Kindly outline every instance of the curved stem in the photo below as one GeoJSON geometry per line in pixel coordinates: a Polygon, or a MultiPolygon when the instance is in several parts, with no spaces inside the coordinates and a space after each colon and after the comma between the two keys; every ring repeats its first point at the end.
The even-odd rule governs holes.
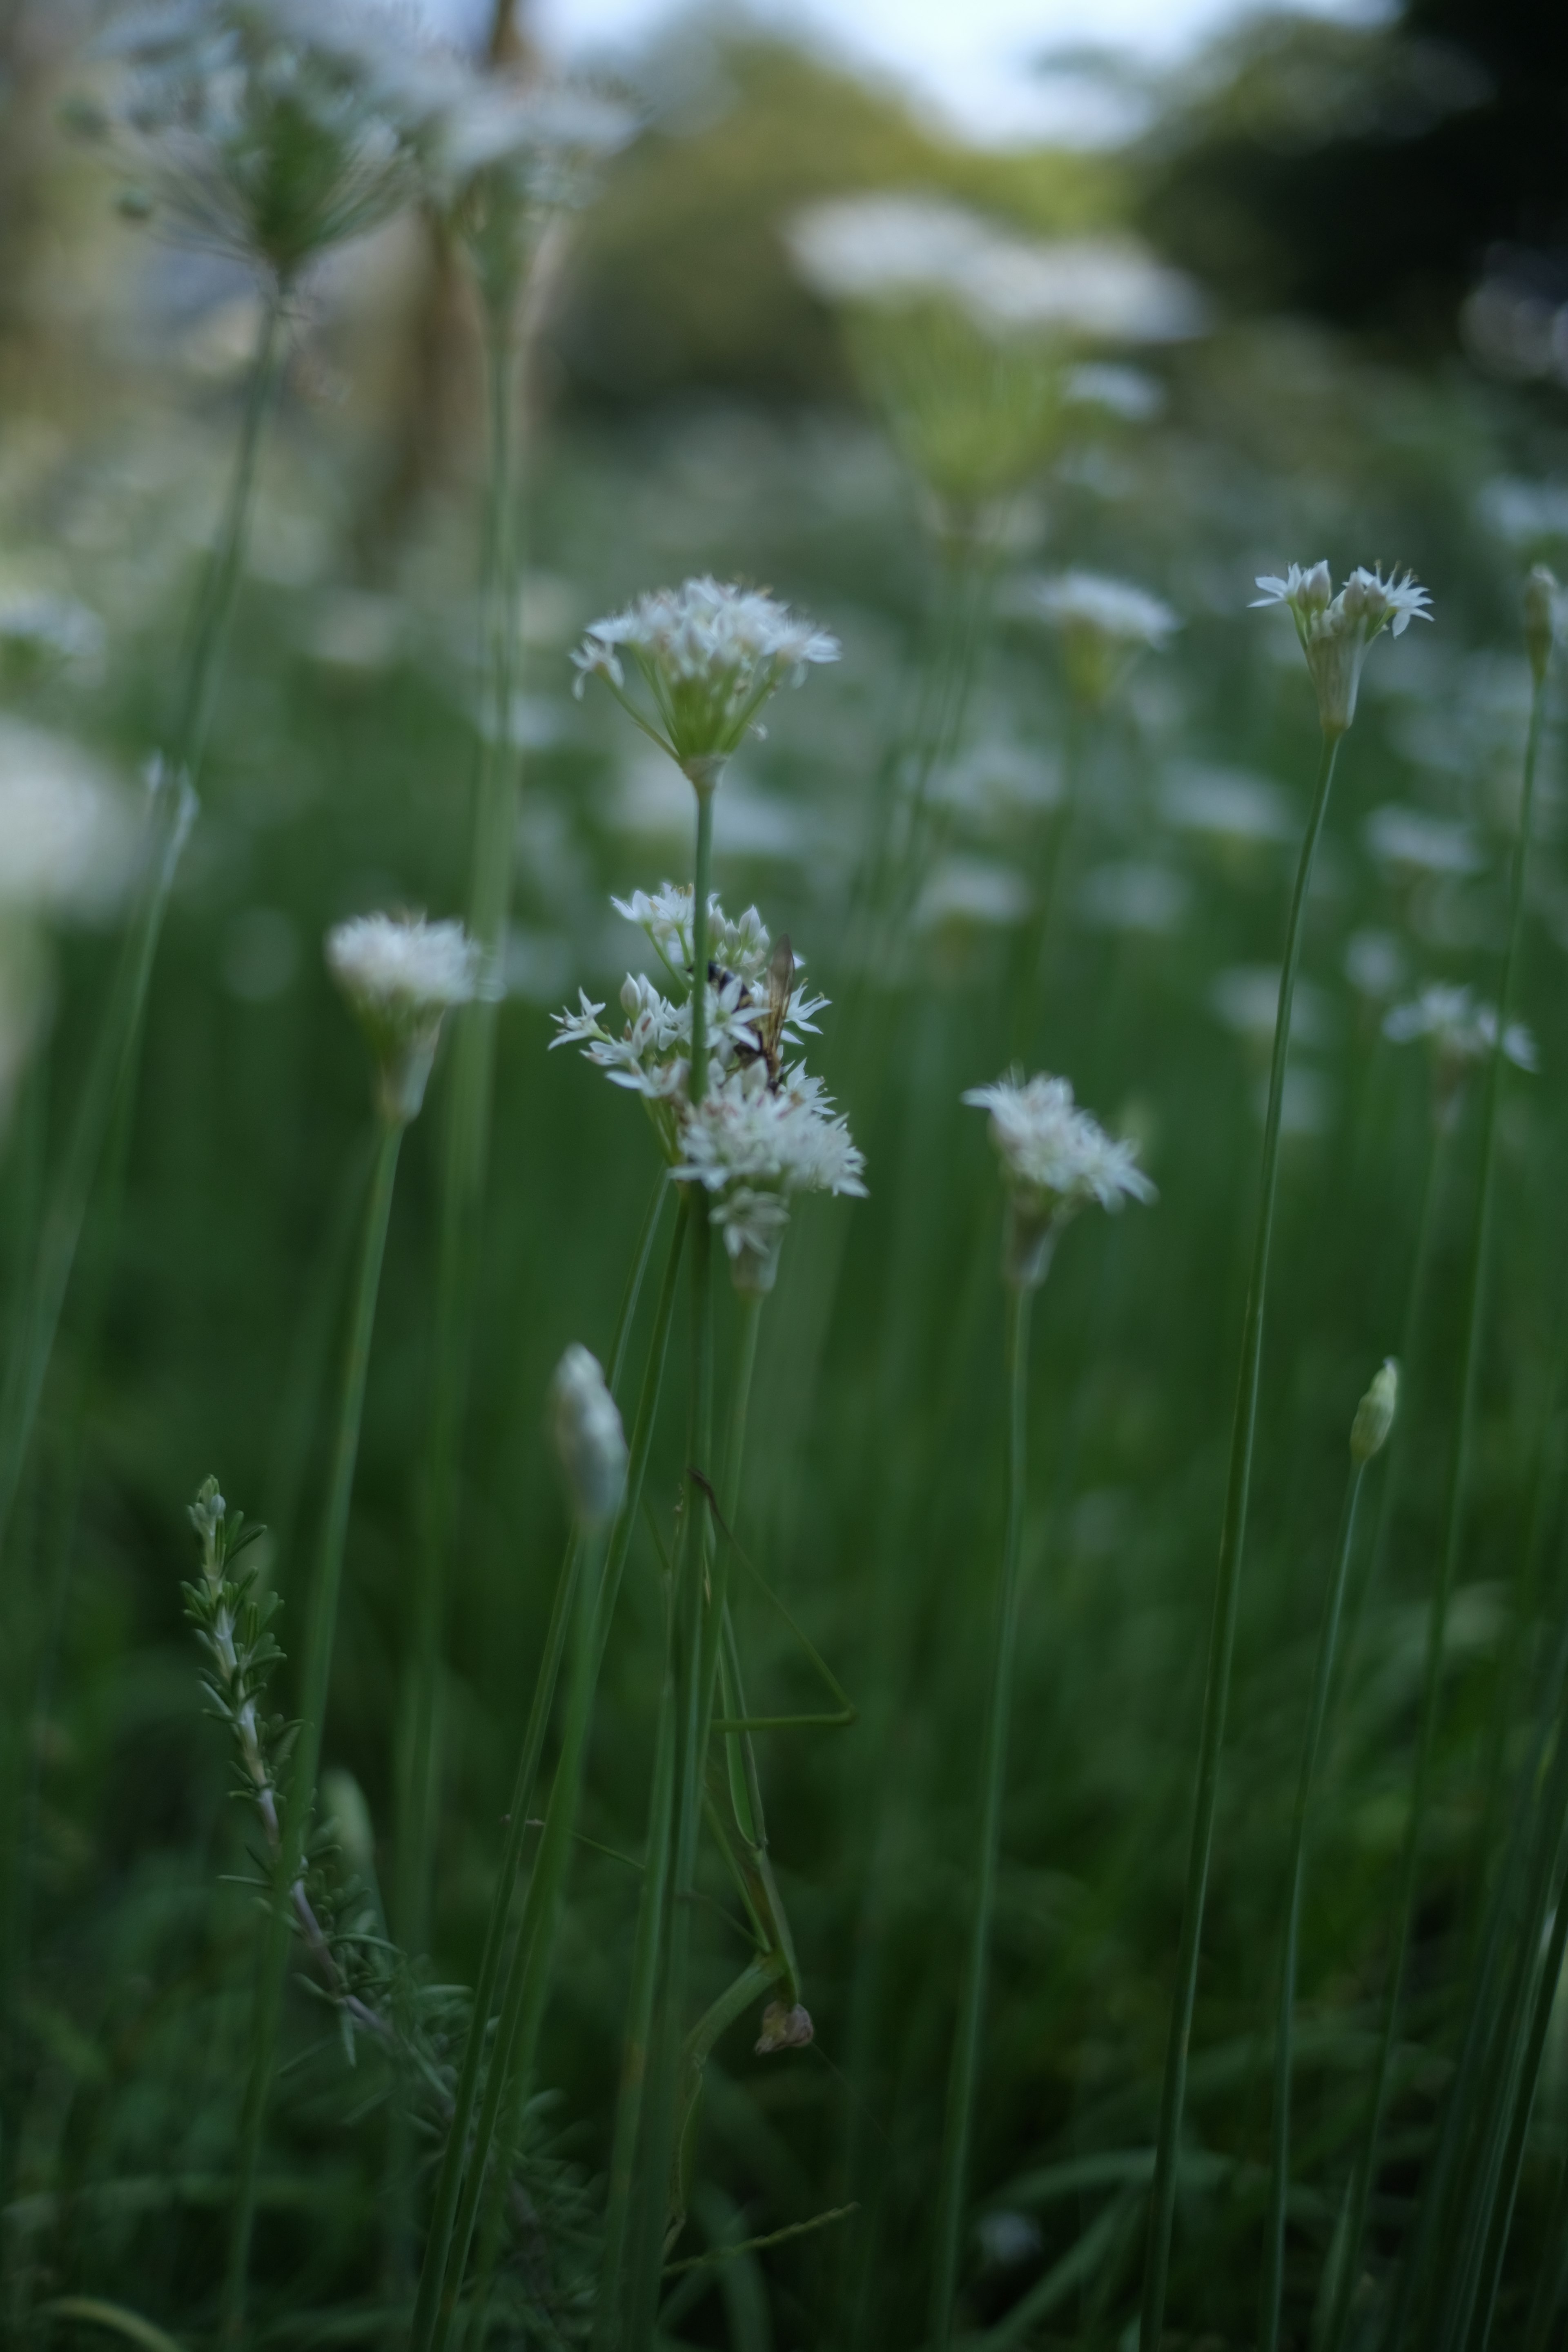
{"type": "MultiPolygon", "coordinates": [[[[551,1891],[541,1884],[543,1851],[535,1868],[502,1994],[502,2017],[489,2060],[484,2102],[473,2144],[469,2146],[510,1912],[568,1623],[581,1539],[574,1538],[557,1597],[521,1759],[447,2139],[442,2158],[412,2326],[412,2352],[423,2352],[444,2338],[452,2319],[512,2047],[516,2042],[541,1902],[551,1891]]],[[[652,1440],[688,1221],[684,1203],[671,1236],[629,1454],[626,1493],[612,1532],[590,1634],[592,1673],[595,1679],[618,1587],[635,1528],[652,1440]]],[[[560,1770],[550,1811],[563,1815],[568,1809],[560,1770]]]]}
{"type": "Polygon", "coordinates": [[[1511,864],[1509,925],[1499,992],[1496,1034],[1488,1062],[1482,1118],[1479,1180],[1473,1225],[1458,1413],[1447,1491],[1442,1550],[1427,1630],[1422,1708],[1400,1885],[1398,1921],[1387,1986],[1383,2027],[1352,2183],[1342,2273],[1324,2352],[1341,2352],[1349,2326],[1351,2297],[1357,2276],[1416,1897],[1420,1851],[1436,1740],[1449,1602],[1463,1536],[1465,1494],[1479,1375],[1487,1261],[1495,1189],[1496,1130],[1506,1035],[1522,929],[1524,883],[1544,697],[1539,681],[1532,694],[1525,757],[1520,824],[1511,864]]]}
{"type": "Polygon", "coordinates": [[[1273,1230],[1281,1113],[1294,993],[1311,872],[1331,792],[1341,738],[1325,736],[1312,805],[1300,858],[1289,915],[1274,1037],[1260,1173],[1258,1209],[1247,1305],[1200,1737],[1196,1790],[1155,2156],[1141,2325],[1141,2352],[1158,2352],[1163,2329],[1176,2189],[1177,2159],[1238,1604],[1256,1427],[1268,1270],[1273,1230]]]}
{"type": "Polygon", "coordinates": [[[1007,1516],[986,1707],[978,1865],[963,1988],[949,2081],[936,2227],[936,2250],[931,2315],[932,2352],[946,2352],[951,2342],[993,1919],[1018,1616],[1020,1559],[1026,1478],[1026,1379],[1031,1288],[1014,1283],[1008,1286],[1005,1349],[1008,1393],[1007,1445],[1007,1516]]]}
{"type": "Polygon", "coordinates": [[[299,1722],[252,2020],[250,2065],[241,2125],[236,2201],[232,2222],[224,2305],[226,2335],[236,2340],[242,2333],[260,2151],[280,2020],[289,1932],[289,1902],[302,1868],[319,1768],[343,1559],[377,1297],[403,1127],[388,1120],[382,1128],[365,1212],[359,1266],[345,1349],[334,1447],[302,1662],[299,1722]]]}
{"type": "Polygon", "coordinates": [[[1286,1920],[1276,2032],[1270,2179],[1264,2244],[1264,2266],[1259,2318],[1259,2352],[1278,2352],[1282,2294],[1285,2221],[1289,2189],[1290,2107],[1293,2064],[1293,2017],[1311,1792],[1326,1721],[1364,1463],[1352,1460],[1342,1511],[1339,1542],[1324,1609],[1300,1763],[1292,1828],[1286,1920]]]}

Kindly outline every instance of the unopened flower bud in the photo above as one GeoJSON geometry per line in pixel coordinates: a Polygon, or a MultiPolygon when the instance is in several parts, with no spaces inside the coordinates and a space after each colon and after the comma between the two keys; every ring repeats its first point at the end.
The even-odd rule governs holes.
{"type": "Polygon", "coordinates": [[[375,1838],[370,1806],[357,1780],[348,1770],[336,1767],[322,1773],[321,1788],[321,1808],[323,1824],[336,1843],[350,1874],[368,1890],[375,1885],[375,1838]]]}
{"type": "Polygon", "coordinates": [[[627,1469],[627,1450],[620,1416],[596,1359],[582,1344],[571,1343],[558,1363],[551,1383],[550,1429],[576,1516],[586,1528],[601,1527],[613,1517],[622,1499],[627,1469]]]}
{"type": "Polygon", "coordinates": [[[768,2003],[763,2013],[754,2054],[771,2054],[782,2050],[806,2046],[814,2041],[815,2028],[809,2012],[802,2003],[787,2007],[782,2000],[768,2003]]]}
{"type": "Polygon", "coordinates": [[[1394,1359],[1385,1360],[1359,1404],[1353,1421],[1350,1444],[1353,1463],[1360,1468],[1372,1460],[1386,1443],[1395,1417],[1398,1391],[1398,1370],[1394,1359]]]}
{"type": "Polygon", "coordinates": [[[1559,584],[1550,568],[1539,563],[1528,574],[1523,592],[1524,639],[1536,685],[1542,683],[1552,658],[1557,635],[1559,584]]]}

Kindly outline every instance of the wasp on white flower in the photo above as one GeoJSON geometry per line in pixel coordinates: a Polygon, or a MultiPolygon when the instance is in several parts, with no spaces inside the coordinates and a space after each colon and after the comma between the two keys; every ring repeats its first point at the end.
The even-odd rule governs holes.
{"type": "Polygon", "coordinates": [[[1076,1105],[1070,1082],[1061,1076],[1040,1073],[1026,1080],[1016,1069],[997,1082],[964,1092],[965,1105],[986,1110],[1008,1192],[1009,1219],[1003,1262],[1005,1277],[1019,1288],[1035,1288],[1044,1280],[1058,1232],[1080,1207],[1092,1202],[1116,1213],[1127,1200],[1149,1203],[1158,1196],[1152,1181],[1137,1165],[1134,1146],[1110,1137],[1090,1114],[1076,1105]]]}
{"type": "Polygon", "coordinates": [[[1356,568],[1336,595],[1326,560],[1305,569],[1292,562],[1285,575],[1258,575],[1256,584],[1265,593],[1252,603],[1255,609],[1283,604],[1290,611],[1318,697],[1321,728],[1331,740],[1344,735],[1353,719],[1362,670],[1370,645],[1385,627],[1397,638],[1414,618],[1431,619],[1429,596],[1409,572],[1384,582],[1377,569],[1356,568]]]}
{"type": "Polygon", "coordinates": [[[602,677],[638,726],[683,769],[700,794],[715,789],[725,764],[773,693],[785,683],[800,684],[809,666],[836,662],[841,651],[837,640],[763,592],[703,577],[641,596],[625,611],[592,623],[574,659],[578,674],[574,689],[579,698],[590,675],[602,677]],[[652,719],[628,694],[621,654],[629,655],[653,699],[652,719]]]}
{"type": "Polygon", "coordinates": [[[329,932],[325,950],[329,969],[367,1035],[377,1066],[379,1108],[389,1123],[407,1124],[420,1110],[445,1013],[492,992],[481,948],[455,919],[431,922],[414,913],[399,912],[357,916],[329,932]]]}

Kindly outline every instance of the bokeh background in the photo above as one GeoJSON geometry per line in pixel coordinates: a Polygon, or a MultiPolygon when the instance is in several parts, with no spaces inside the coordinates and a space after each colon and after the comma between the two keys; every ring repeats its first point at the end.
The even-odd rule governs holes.
{"type": "MultiPolygon", "coordinates": [[[[1529,0],[1422,0],[1377,20],[1350,12],[1098,21],[1089,44],[1061,13],[785,9],[617,18],[468,6],[437,28],[594,72],[633,97],[641,130],[574,220],[540,290],[526,387],[523,754],[482,1296],[447,1668],[437,1974],[469,1976],[489,1899],[500,1816],[566,1525],[542,1426],[549,1368],[570,1339],[605,1349],[656,1170],[637,1108],[570,1054],[549,1055],[550,1014],[580,987],[611,995],[637,936],[610,896],[686,877],[689,799],[605,698],[572,698],[571,648],[594,616],[658,583],[709,570],[768,583],[840,636],[844,661],[780,705],[724,785],[716,828],[725,904],[789,929],[814,981],[870,1007],[879,1050],[850,1055],[826,1015],[821,1059],[869,1161],[866,1202],[808,1203],[762,1339],[743,1526],[749,1549],[831,1661],[860,1712],[848,1731],[767,1735],[771,1812],[818,2039],[788,2060],[755,2060],[740,2028],[710,2067],[698,2242],[761,2234],[854,2201],[852,2221],[702,2274],[669,2329],[681,2342],[870,2347],[921,2340],[924,2229],[952,2028],[979,1748],[977,1712],[1000,1535],[999,1198],[981,1119],[957,1106],[1016,1053],[1138,1139],[1161,1191],[1156,1210],[1085,1222],[1065,1242],[1037,1316],[1027,1577],[996,1961],[974,2168],[972,2323],[994,2345],[1125,2341],[1164,2036],[1280,928],[1315,756],[1310,691],[1288,623],[1246,610],[1255,574],[1325,554],[1413,565],[1437,618],[1378,646],[1309,909],[1235,1711],[1201,1991],[1173,2304],[1185,2342],[1247,2343],[1267,2143],[1267,2019],[1278,1949],[1284,1828],[1355,1399],[1399,1344],[1431,1151],[1429,1079],[1382,1034],[1388,1004],[1433,977],[1494,989],[1527,698],[1517,586],[1568,540],[1568,23],[1529,0]],[[895,953],[868,970],[860,884],[938,657],[954,560],[843,321],[792,261],[786,226],[809,203],[859,192],[915,192],[973,207],[1026,237],[1129,240],[1193,289],[1194,331],[1087,341],[1058,432],[989,519],[994,593],[931,784],[939,816],[895,953]],[[1027,572],[1087,566],[1163,598],[1183,625],[1085,729],[1058,646],[1005,593],[1027,572]],[[1020,1003],[1019,959],[1058,846],[1042,986],[1020,1003]],[[1057,2264],[1092,2232],[1094,2259],[1048,2294],[1057,2264]]],[[[478,704],[480,393],[474,307],[453,252],[416,213],[344,249],[310,282],[245,579],[205,785],[154,982],[124,1178],[89,1225],[25,1497],[6,1605],[7,1804],[20,1823],[8,2027],[3,2269],[18,2341],[66,2340],[39,2313],[64,2292],[111,2296],[182,2339],[210,2325],[256,1916],[178,1588],[192,1558],[184,1508],[209,1470],[264,1520],[285,1643],[324,1475],[326,1402],[368,1135],[364,1055],[323,971],[324,928],[390,902],[448,913],[464,903],[478,704]]],[[[258,298],[238,267],[161,242],[119,210],[113,165],[72,127],[101,72],[97,13],[59,0],[0,5],[0,779],[46,761],[129,794],[167,716],[187,607],[222,494],[258,298]]],[[[1540,1073],[1510,1087],[1473,1510],[1456,1608],[1418,1997],[1395,2148],[1425,2142],[1458,1967],[1512,1749],[1492,1728],[1558,1587],[1567,950],[1563,797],[1554,734],[1542,779],[1521,1009],[1540,1073]]],[[[1474,1185],[1473,1104],[1444,1149],[1404,1497],[1374,1585],[1364,1562],[1303,1953],[1299,2201],[1289,2324],[1307,2343],[1387,1952],[1474,1185]]],[[[655,1553],[635,1554],[595,1724],[584,1827],[536,2116],[542,2210],[560,2213],[557,2267],[542,2288],[526,2249],[501,2340],[574,2341],[616,2068],[660,1643],[655,1553]]],[[[326,1756],[388,1820],[428,1362],[437,1125],[413,1133],[391,1230],[326,1756]]],[[[263,2210],[268,2342],[370,2341],[375,2333],[383,2112],[375,2082],[348,2086],[330,2018],[297,2001],[263,2210]]],[[[57,920],[6,916],[1,1071],[7,1273],[13,1296],[110,961],[117,906],[80,893],[57,920]]],[[[1556,2041],[1524,2179],[1519,2280],[1525,2294],[1568,2122],[1568,2042],[1556,2041]]],[[[754,1687],[815,1704],[787,1630],[760,1599],[743,1610],[754,1687]]],[[[721,1919],[701,1931],[703,1982],[736,1966],[721,1919]]],[[[679,1477],[679,1415],[659,1435],[661,1507],[679,1477]]]]}

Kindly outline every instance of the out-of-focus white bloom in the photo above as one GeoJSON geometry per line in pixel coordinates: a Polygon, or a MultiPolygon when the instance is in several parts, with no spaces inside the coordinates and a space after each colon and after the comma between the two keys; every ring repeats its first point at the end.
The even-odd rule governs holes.
{"type": "Polygon", "coordinates": [[[1205,306],[1194,284],[1130,240],[1098,238],[1035,242],[994,220],[944,199],[892,192],[837,199],[809,207],[791,219],[784,238],[798,272],[811,289],[830,302],[883,307],[940,298],[952,302],[994,334],[1029,332],[1130,344],[1180,341],[1204,331],[1205,306]]]}
{"type": "Polygon", "coordinates": [[[1397,992],[1405,978],[1407,967],[1404,950],[1395,935],[1384,930],[1364,929],[1352,933],[1346,943],[1343,960],[1344,973],[1357,993],[1375,1001],[1386,1001],[1397,992]]]}
{"type": "Polygon", "coordinates": [[[568,1345],[552,1375],[550,1392],[550,1430],[577,1518],[588,1528],[602,1527],[614,1517],[625,1491],[628,1455],[622,1421],[598,1361],[586,1348],[576,1342],[568,1345]]]}
{"type": "Polygon", "coordinates": [[[1132,583],[1085,571],[1072,570],[1057,575],[1023,581],[1008,601],[1012,610],[1044,621],[1060,635],[1068,684],[1078,698],[1093,707],[1102,703],[1123,675],[1131,657],[1142,649],[1162,650],[1181,625],[1175,614],[1158,598],[1132,583]]]}
{"type": "Polygon", "coordinates": [[[1137,1165],[1134,1146],[1110,1138],[1091,1115],[1077,1106],[1068,1079],[1042,1073],[1026,1080],[1016,1071],[997,1082],[964,1092],[963,1104],[986,1110],[1009,1196],[1009,1218],[1004,1253],[1005,1276],[1019,1287],[1034,1287],[1044,1280],[1058,1232],[1077,1210],[1090,1202],[1115,1212],[1129,1199],[1146,1203],[1157,1198],[1155,1187],[1137,1165]]]}
{"type": "Polygon", "coordinates": [[[1321,561],[1306,570],[1292,562],[1285,575],[1259,575],[1256,583],[1265,593],[1252,602],[1255,608],[1282,604],[1290,611],[1317,693],[1322,730],[1332,740],[1343,735],[1353,719],[1361,675],[1369,646],[1385,626],[1397,638],[1414,618],[1431,619],[1429,596],[1409,573],[1384,582],[1378,570],[1355,569],[1336,596],[1327,563],[1321,561]]]}
{"type": "Polygon", "coordinates": [[[864,1159],[820,1085],[799,1066],[787,1073],[775,1089],[760,1062],[733,1067],[694,1110],[683,1108],[679,1130],[680,1159],[673,1171],[679,1180],[700,1184],[710,1196],[710,1220],[722,1234],[737,1288],[762,1293],[772,1289],[775,1278],[778,1249],[795,1194],[815,1192],[864,1198],[864,1159]]]}
{"type": "Polygon", "coordinates": [[[144,205],[175,234],[251,262],[286,284],[321,253],[386,218],[415,193],[415,161],[428,130],[435,95],[410,110],[410,94],[447,83],[437,57],[418,44],[392,13],[340,0],[205,0],[205,5],[181,5],[136,9],[111,26],[100,47],[132,68],[136,79],[117,123],[149,185],[144,205]]]}
{"type": "Polygon", "coordinates": [[[1161,812],[1176,827],[1238,844],[1293,843],[1300,838],[1300,821],[1289,792],[1270,779],[1223,766],[1183,766],[1173,770],[1163,782],[1159,793],[1161,812]]]}
{"type": "Polygon", "coordinates": [[[1028,913],[1033,898],[1027,883],[1014,866],[985,858],[954,856],[940,861],[922,887],[912,916],[913,929],[923,933],[951,927],[1010,928],[1021,922],[1028,913]]]}
{"type": "Polygon", "coordinates": [[[1191,890],[1185,877],[1170,867],[1144,861],[1108,861],[1087,873],[1079,893],[1079,905],[1085,919],[1094,927],[1115,931],[1167,936],[1180,928],[1191,902],[1191,890]]]}
{"type": "Polygon", "coordinates": [[[490,992],[482,949],[456,920],[430,922],[416,915],[379,913],[351,919],[328,933],[325,953],[330,971],[366,1033],[377,1063],[379,1104],[384,1117],[402,1125],[415,1118],[421,1107],[445,1013],[490,992]]]}
{"type": "Polygon", "coordinates": [[[114,906],[138,856],[138,828],[129,796],[76,747],[49,733],[7,719],[0,719],[0,910],[47,916],[100,917],[114,906]]]}
{"type": "Polygon", "coordinates": [[[0,662],[16,661],[29,667],[66,667],[91,678],[101,669],[106,633],[98,614],[72,597],[35,591],[0,589],[0,662]]]}
{"type": "Polygon", "coordinates": [[[1478,502],[1482,520],[1512,547],[1523,549],[1550,542],[1568,541],[1568,486],[1500,477],[1486,485],[1478,502]]]}
{"type": "Polygon", "coordinates": [[[1465,877],[1480,871],[1486,861],[1469,824],[1439,817],[1421,809],[1386,803],[1370,813],[1363,830],[1370,851],[1382,864],[1435,876],[1465,877]]]}
{"type": "MultiPolygon", "coordinates": [[[[1469,987],[1436,982],[1426,985],[1415,998],[1391,1009],[1384,1020],[1384,1034],[1394,1044],[1424,1040],[1428,1043],[1446,1082],[1454,1083],[1466,1068],[1488,1056],[1497,1044],[1498,1018],[1496,1006],[1480,1002],[1469,987]]],[[[1534,1035],[1524,1023],[1509,1022],[1502,1036],[1502,1053],[1516,1066],[1533,1075],[1540,1066],[1534,1035]]]]}
{"type": "MultiPolygon", "coordinates": [[[[1254,1045],[1271,1046],[1277,1024],[1281,972],[1275,965],[1227,967],[1215,975],[1209,988],[1209,1005],[1222,1024],[1254,1045]]],[[[1292,994],[1291,1034],[1296,1045],[1314,1045],[1325,1042],[1330,1031],[1330,1005],[1324,995],[1310,982],[1299,978],[1292,994]]]]}
{"type": "Polygon", "coordinates": [[[1350,1443],[1352,1458],[1358,1466],[1364,1466],[1385,1444],[1393,1427],[1398,1402],[1398,1367],[1391,1357],[1384,1361],[1361,1400],[1353,1420],[1350,1443]]]}
{"type": "Polygon", "coordinates": [[[582,202],[595,167],[626,143],[636,127],[630,112],[589,90],[466,73],[437,121],[430,175],[438,205],[466,245],[487,300],[502,310],[515,299],[549,215],[582,202]]]}
{"type": "Polygon", "coordinates": [[[1127,423],[1148,423],[1161,415],[1165,404],[1165,389],[1156,378],[1132,367],[1105,362],[1089,362],[1070,370],[1064,387],[1065,396],[1071,404],[1100,408],[1127,423]]]}
{"type": "Polygon", "coordinates": [[[840,656],[838,642],[765,593],[704,577],[689,579],[680,588],[646,593],[626,610],[593,623],[574,656],[579,697],[589,675],[603,677],[639,726],[682,767],[700,793],[713,789],[726,762],[773,694],[786,682],[800,684],[809,665],[831,663],[840,656]],[[627,696],[621,652],[630,654],[653,698],[656,724],[627,696]]]}

